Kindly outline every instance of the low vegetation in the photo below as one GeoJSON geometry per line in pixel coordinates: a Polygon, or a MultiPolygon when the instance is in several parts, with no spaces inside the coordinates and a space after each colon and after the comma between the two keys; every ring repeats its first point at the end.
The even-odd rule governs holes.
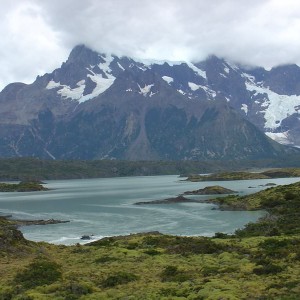
{"type": "Polygon", "coordinates": [[[281,169],[277,169],[260,172],[225,172],[215,173],[207,175],[201,175],[195,174],[188,176],[187,180],[192,182],[209,181],[220,181],[243,180],[264,179],[279,178],[300,177],[300,168],[285,168],[281,169]]]}
{"type": "Polygon", "coordinates": [[[198,190],[184,192],[183,196],[184,195],[212,195],[225,194],[229,194],[238,193],[234,191],[223,187],[221,186],[209,186],[202,189],[198,189],[198,190]]]}
{"type": "Polygon", "coordinates": [[[40,191],[44,191],[49,190],[43,186],[43,185],[36,181],[27,181],[25,182],[23,181],[19,183],[0,183],[0,192],[23,192],[40,191]]]}
{"type": "Polygon", "coordinates": [[[93,242],[87,245],[61,246],[26,241],[9,220],[0,217],[0,299],[188,299],[192,300],[201,299],[284,299],[288,300],[299,299],[300,289],[300,183],[273,187],[252,195],[243,197],[229,196],[218,200],[221,206],[226,205],[227,209],[241,208],[252,209],[264,209],[268,214],[258,222],[249,224],[243,229],[238,230],[233,236],[219,232],[213,237],[190,237],[163,235],[156,232],[145,234],[134,234],[122,237],[112,237],[93,242]]]}
{"type": "Polygon", "coordinates": [[[235,171],[267,168],[295,166],[300,168],[300,155],[290,155],[290,156],[282,158],[276,160],[272,159],[249,161],[245,160],[229,161],[210,160],[206,161],[128,161],[106,160],[45,160],[34,158],[0,158],[0,180],[24,180],[29,181],[36,180],[59,179],[84,178],[91,178],[112,177],[125,176],[181,174],[181,176],[186,177],[190,174],[221,172],[225,170],[235,171]]]}

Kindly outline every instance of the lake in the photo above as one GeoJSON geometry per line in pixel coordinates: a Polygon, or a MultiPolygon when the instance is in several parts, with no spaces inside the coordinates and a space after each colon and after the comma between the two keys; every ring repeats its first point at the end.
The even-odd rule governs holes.
{"type": "MultiPolygon", "coordinates": [[[[213,185],[219,185],[237,191],[242,195],[253,193],[265,188],[261,186],[271,182],[277,184],[287,184],[300,181],[300,178],[288,178],[280,179],[209,182],[202,182],[194,183],[183,180],[177,176],[156,176],[111,178],[46,181],[46,186],[52,190],[44,192],[10,193],[0,193],[0,212],[6,214],[12,214],[14,218],[23,219],[51,219],[70,220],[70,222],[61,224],[37,226],[37,225],[20,227],[26,239],[37,241],[45,241],[57,244],[64,244],[85,243],[79,238],[83,235],[93,235],[93,240],[108,236],[123,235],[140,232],[157,231],[167,234],[191,236],[199,235],[206,236],[212,236],[216,232],[233,233],[236,229],[241,228],[247,223],[255,221],[266,213],[262,211],[247,212],[235,211],[222,211],[214,209],[216,205],[205,203],[187,203],[148,205],[134,205],[135,202],[158,200],[176,196],[186,191],[198,189],[213,185]]],[[[209,196],[186,196],[195,199],[207,199],[209,196]]]]}

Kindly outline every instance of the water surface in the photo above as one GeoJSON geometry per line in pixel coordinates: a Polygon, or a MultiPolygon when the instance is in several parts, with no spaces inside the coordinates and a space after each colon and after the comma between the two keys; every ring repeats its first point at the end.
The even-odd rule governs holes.
{"type": "MultiPolygon", "coordinates": [[[[255,221],[265,213],[261,211],[249,212],[215,210],[214,204],[185,203],[135,206],[134,202],[158,200],[176,196],[186,191],[202,188],[212,185],[218,185],[238,191],[243,195],[255,192],[265,188],[260,186],[270,182],[278,184],[286,184],[295,182],[300,180],[300,178],[214,182],[201,182],[195,183],[184,181],[177,176],[149,176],[145,177],[132,177],[70,180],[48,181],[46,186],[52,190],[44,192],[10,193],[0,193],[0,212],[7,214],[12,214],[15,218],[26,219],[52,219],[70,220],[70,223],[39,226],[28,226],[20,228],[27,239],[38,241],[45,241],[60,244],[70,244],[84,241],[80,240],[81,235],[92,235],[96,239],[106,236],[121,235],[140,232],[157,231],[168,234],[193,236],[198,235],[210,236],[217,232],[232,233],[238,228],[242,228],[246,223],[255,221]]],[[[204,199],[208,196],[192,196],[191,198],[204,199]]]]}

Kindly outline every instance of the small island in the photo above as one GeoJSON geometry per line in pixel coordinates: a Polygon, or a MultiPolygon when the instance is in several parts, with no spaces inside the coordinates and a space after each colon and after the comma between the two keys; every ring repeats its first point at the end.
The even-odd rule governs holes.
{"type": "Polygon", "coordinates": [[[230,194],[237,193],[237,192],[230,189],[225,188],[221,186],[207,186],[206,188],[191,191],[187,191],[182,194],[185,195],[211,195],[226,194],[230,194]]]}
{"type": "Polygon", "coordinates": [[[268,179],[269,177],[261,173],[240,172],[223,172],[219,173],[215,173],[207,175],[204,175],[192,174],[185,180],[193,182],[210,181],[224,181],[239,180],[243,180],[264,179],[268,179]]]}
{"type": "Polygon", "coordinates": [[[19,183],[0,183],[0,192],[24,192],[41,191],[45,191],[49,190],[49,189],[45,187],[38,181],[22,181],[19,183]]]}
{"type": "Polygon", "coordinates": [[[134,205],[139,205],[156,204],[164,204],[181,203],[198,202],[200,202],[199,201],[191,199],[188,199],[181,195],[178,196],[160,200],[148,201],[134,203],[134,205]]]}
{"type": "Polygon", "coordinates": [[[136,205],[158,204],[164,204],[183,203],[203,203],[203,200],[189,199],[183,196],[186,195],[214,195],[229,194],[238,193],[236,192],[231,190],[220,186],[209,186],[202,189],[191,191],[187,191],[182,194],[178,196],[160,200],[148,201],[133,203],[136,205]]]}

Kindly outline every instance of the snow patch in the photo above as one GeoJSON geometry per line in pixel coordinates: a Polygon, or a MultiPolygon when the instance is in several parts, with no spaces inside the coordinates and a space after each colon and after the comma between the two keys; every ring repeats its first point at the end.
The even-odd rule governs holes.
{"type": "Polygon", "coordinates": [[[110,74],[111,70],[109,67],[109,65],[113,58],[112,56],[107,56],[105,62],[98,65],[104,72],[107,78],[103,78],[102,74],[96,74],[92,69],[86,68],[92,74],[86,74],[96,85],[92,93],[83,96],[85,88],[85,80],[82,80],[77,83],[78,87],[73,89],[66,85],[62,85],[51,80],[46,87],[48,89],[57,88],[61,88],[56,92],[64,98],[69,98],[73,100],[77,100],[80,103],[87,101],[98,96],[104,92],[114,83],[115,77],[110,74]]]}
{"type": "Polygon", "coordinates": [[[231,62],[226,60],[226,63],[231,69],[236,71],[239,70],[239,67],[235,64],[231,62]]]}
{"type": "Polygon", "coordinates": [[[264,113],[264,117],[266,122],[264,127],[267,129],[273,129],[278,128],[281,124],[282,120],[298,111],[294,108],[298,105],[300,105],[300,96],[294,95],[288,96],[290,95],[280,95],[270,90],[269,88],[256,86],[253,81],[249,82],[249,80],[246,84],[247,90],[253,92],[255,96],[260,95],[264,95],[261,106],[264,110],[260,112],[264,113]]]}
{"type": "Polygon", "coordinates": [[[247,116],[248,113],[248,105],[244,104],[242,104],[241,110],[243,110],[247,116]]]}
{"type": "Polygon", "coordinates": [[[180,89],[181,90],[176,90],[183,95],[187,94],[182,90],[180,89]]]}
{"type": "Polygon", "coordinates": [[[121,70],[125,71],[125,69],[118,61],[117,63],[120,69],[123,69],[121,70]]]}
{"type": "Polygon", "coordinates": [[[58,83],[52,80],[50,81],[49,82],[46,87],[46,89],[51,89],[56,88],[61,86],[60,82],[58,82],[58,83]]]}
{"type": "Polygon", "coordinates": [[[82,97],[85,87],[85,82],[86,81],[82,80],[77,83],[77,86],[79,87],[72,89],[66,85],[62,85],[62,89],[58,90],[57,93],[61,95],[61,97],[67,98],[71,98],[73,100],[78,100],[82,97]]]}
{"type": "Polygon", "coordinates": [[[265,132],[266,135],[270,138],[281,144],[287,145],[291,145],[292,144],[289,140],[288,130],[284,132],[275,133],[271,132],[265,132]]]}
{"type": "Polygon", "coordinates": [[[215,98],[217,93],[211,89],[206,86],[200,85],[198,86],[203,89],[206,93],[209,99],[215,98]]]}
{"type": "MultiPolygon", "coordinates": [[[[145,98],[149,93],[150,91],[152,86],[154,86],[154,84],[149,84],[151,85],[145,85],[143,88],[139,85],[138,85],[140,90],[139,94],[142,94],[145,98]]],[[[152,95],[154,94],[150,94],[150,98],[152,95]]]]}
{"type": "Polygon", "coordinates": [[[191,63],[187,63],[188,66],[196,73],[202,77],[202,78],[207,79],[206,72],[197,67],[193,64],[191,63]]]}
{"type": "Polygon", "coordinates": [[[167,76],[162,76],[162,79],[168,83],[169,84],[175,80],[171,77],[167,76]]]}
{"type": "Polygon", "coordinates": [[[114,59],[115,58],[111,55],[107,54],[108,55],[104,55],[100,57],[106,62],[98,64],[99,68],[107,75],[107,73],[111,73],[112,70],[111,70],[109,66],[110,66],[110,64],[114,59]]]}
{"type": "Polygon", "coordinates": [[[79,103],[81,103],[96,97],[98,96],[107,90],[113,83],[115,79],[116,78],[110,75],[109,74],[108,78],[104,78],[103,79],[102,74],[96,74],[92,75],[88,74],[87,76],[94,82],[96,83],[96,86],[92,92],[93,93],[84,96],[79,99],[79,103]]]}
{"type": "Polygon", "coordinates": [[[157,93],[151,91],[149,95],[149,97],[151,97],[155,95],[156,94],[158,93],[156,92],[157,93]]]}
{"type": "Polygon", "coordinates": [[[224,70],[228,75],[230,71],[230,70],[227,65],[223,64],[224,66],[224,70]]]}
{"type": "Polygon", "coordinates": [[[246,73],[243,73],[241,74],[242,76],[243,77],[252,83],[255,84],[255,77],[251,75],[246,73]]]}
{"type": "Polygon", "coordinates": [[[194,91],[198,90],[201,86],[196,84],[192,82],[188,82],[188,84],[191,90],[194,91]]]}

